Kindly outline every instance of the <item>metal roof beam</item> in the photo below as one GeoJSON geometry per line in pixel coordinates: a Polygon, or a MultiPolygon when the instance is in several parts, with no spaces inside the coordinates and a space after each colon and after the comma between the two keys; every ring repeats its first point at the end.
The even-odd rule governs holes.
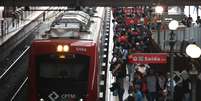
{"type": "Polygon", "coordinates": [[[85,6],[108,6],[112,7],[121,6],[129,6],[146,5],[155,5],[159,4],[166,5],[174,6],[185,5],[201,5],[201,0],[0,0],[0,6],[74,6],[78,5],[85,6]]]}

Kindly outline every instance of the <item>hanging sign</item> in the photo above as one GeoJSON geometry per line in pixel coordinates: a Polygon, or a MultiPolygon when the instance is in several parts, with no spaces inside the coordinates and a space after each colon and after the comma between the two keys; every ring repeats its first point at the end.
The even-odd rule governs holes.
{"type": "Polygon", "coordinates": [[[129,14],[138,13],[143,13],[144,11],[144,9],[143,8],[131,7],[126,7],[123,9],[125,14],[129,14]]]}
{"type": "Polygon", "coordinates": [[[132,54],[128,56],[128,62],[130,63],[139,64],[137,63],[144,64],[153,64],[151,63],[156,64],[163,64],[167,63],[167,58],[168,54],[166,53],[134,53],[136,54],[132,54]]]}

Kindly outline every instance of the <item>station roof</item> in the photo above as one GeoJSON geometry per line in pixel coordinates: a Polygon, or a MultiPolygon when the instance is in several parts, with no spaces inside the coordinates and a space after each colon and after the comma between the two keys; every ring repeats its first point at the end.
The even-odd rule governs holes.
{"type": "Polygon", "coordinates": [[[176,6],[185,5],[201,5],[201,0],[0,0],[0,6],[108,6],[112,7],[117,6],[128,6],[145,5],[158,5],[156,4],[165,5],[172,5],[176,6]]]}

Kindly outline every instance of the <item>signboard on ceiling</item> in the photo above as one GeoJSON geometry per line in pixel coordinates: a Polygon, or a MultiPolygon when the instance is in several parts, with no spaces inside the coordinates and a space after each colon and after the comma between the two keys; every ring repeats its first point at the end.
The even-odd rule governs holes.
{"type": "Polygon", "coordinates": [[[144,9],[143,8],[131,7],[124,7],[123,9],[125,13],[126,14],[130,14],[139,13],[143,13],[144,11],[144,9]]]}
{"type": "Polygon", "coordinates": [[[134,53],[136,54],[132,54],[128,56],[128,61],[129,63],[138,64],[166,64],[167,62],[167,58],[168,54],[166,53],[134,53]]]}

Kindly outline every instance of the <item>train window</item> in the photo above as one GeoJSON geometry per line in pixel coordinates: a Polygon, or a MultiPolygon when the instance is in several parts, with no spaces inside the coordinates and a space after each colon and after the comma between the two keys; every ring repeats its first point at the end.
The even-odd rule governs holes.
{"type": "Polygon", "coordinates": [[[43,78],[56,78],[61,79],[78,80],[86,80],[88,78],[88,74],[89,62],[89,58],[87,56],[75,55],[66,55],[67,58],[63,59],[58,58],[58,56],[50,55],[48,56],[43,56],[39,57],[39,61],[38,63],[39,69],[38,67],[39,72],[39,76],[43,78]]]}
{"type": "Polygon", "coordinates": [[[43,98],[48,101],[53,98],[55,98],[52,92],[55,92],[53,93],[58,95],[58,97],[59,101],[63,101],[68,99],[68,95],[75,95],[76,98],[81,98],[85,96],[86,96],[88,87],[88,78],[90,58],[91,57],[87,56],[78,54],[68,54],[70,53],[66,54],[65,55],[66,58],[59,58],[59,56],[55,54],[50,54],[46,55],[38,56],[36,61],[37,63],[37,79],[38,83],[37,84],[38,86],[39,98],[43,98]],[[66,96],[65,98],[61,98],[64,96],[66,96]]]}
{"type": "Polygon", "coordinates": [[[44,63],[40,65],[40,76],[46,78],[70,78],[78,80],[80,75],[83,70],[84,69],[82,64],[72,64],[66,63],[68,64],[58,63],[44,63]]]}

